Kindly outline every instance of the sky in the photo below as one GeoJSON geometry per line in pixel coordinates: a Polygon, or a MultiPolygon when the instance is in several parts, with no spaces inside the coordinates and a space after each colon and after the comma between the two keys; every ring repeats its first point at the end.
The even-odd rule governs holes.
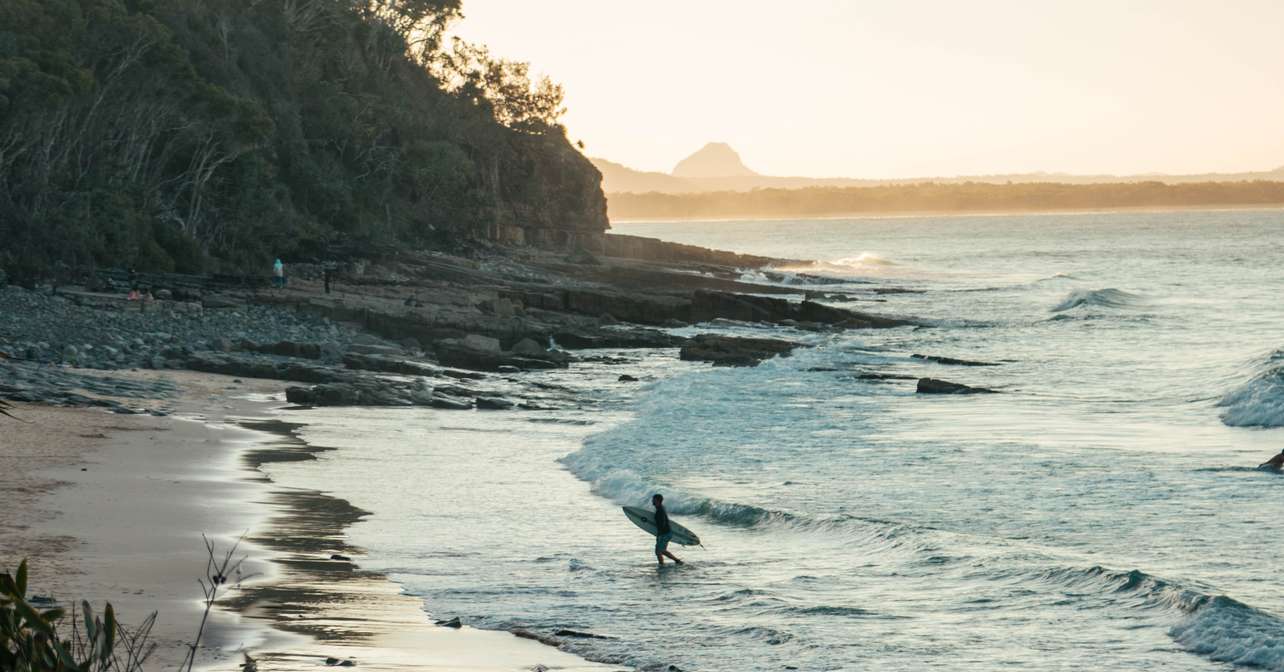
{"type": "Polygon", "coordinates": [[[849,0],[704,0],[628,2],[620,0],[464,0],[464,19],[454,30],[460,37],[489,45],[496,55],[529,63],[565,86],[569,138],[586,143],[585,153],[645,170],[670,171],[679,160],[712,140],[732,144],[750,168],[766,175],[889,178],[1049,171],[1084,174],[1193,173],[1268,170],[1284,165],[1284,0],[849,0]]]}

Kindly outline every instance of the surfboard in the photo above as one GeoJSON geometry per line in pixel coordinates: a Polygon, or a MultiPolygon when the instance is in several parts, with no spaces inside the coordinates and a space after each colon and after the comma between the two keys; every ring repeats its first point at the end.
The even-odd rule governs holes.
{"type": "MultiPolygon", "coordinates": [[[[627,518],[640,528],[652,535],[658,535],[654,520],[654,512],[644,508],[624,505],[623,510],[627,518]]],[[[699,537],[684,526],[670,520],[670,529],[673,535],[671,541],[677,544],[687,546],[695,546],[701,544],[699,537]]]]}

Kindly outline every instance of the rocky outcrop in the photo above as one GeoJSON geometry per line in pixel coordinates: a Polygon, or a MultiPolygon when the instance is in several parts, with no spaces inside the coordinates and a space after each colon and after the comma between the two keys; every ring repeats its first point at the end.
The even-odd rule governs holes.
{"type": "Polygon", "coordinates": [[[742,268],[759,268],[767,266],[797,263],[796,261],[736,253],[665,241],[659,239],[619,234],[605,234],[601,252],[606,256],[666,263],[688,263],[709,264],[742,268]]]}
{"type": "Polygon", "coordinates": [[[695,337],[682,346],[679,357],[683,360],[712,362],[716,366],[756,366],[761,362],[777,355],[787,356],[801,344],[778,339],[734,337],[711,334],[702,334],[695,337]]]}
{"type": "Polygon", "coordinates": [[[990,389],[975,387],[932,378],[920,378],[917,383],[916,392],[920,394],[964,394],[995,393],[998,391],[990,389]]]}
{"type": "Polygon", "coordinates": [[[694,291],[687,320],[691,322],[705,322],[717,319],[728,319],[746,322],[816,324],[844,328],[889,328],[911,325],[908,321],[861,313],[806,300],[796,303],[780,298],[707,291],[694,291]]]}
{"type": "Polygon", "coordinates": [[[651,329],[603,329],[590,330],[560,331],[553,334],[554,341],[561,347],[576,349],[611,348],[653,348],[676,347],[686,342],[686,338],[672,335],[662,331],[651,329]]]}
{"type": "Polygon", "coordinates": [[[183,360],[182,366],[190,370],[241,377],[257,378],[312,383],[344,382],[352,380],[353,375],[349,372],[298,360],[281,360],[245,354],[231,353],[197,352],[183,360]]]}

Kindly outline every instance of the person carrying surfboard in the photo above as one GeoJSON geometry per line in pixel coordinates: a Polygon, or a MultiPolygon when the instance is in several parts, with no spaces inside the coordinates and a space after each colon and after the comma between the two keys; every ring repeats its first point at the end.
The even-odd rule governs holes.
{"type": "Polygon", "coordinates": [[[655,552],[658,562],[662,567],[665,557],[672,559],[676,565],[684,562],[666,550],[673,535],[667,512],[663,505],[663,495],[656,493],[652,498],[652,503],[655,509],[656,542],[655,547],[655,552]]]}

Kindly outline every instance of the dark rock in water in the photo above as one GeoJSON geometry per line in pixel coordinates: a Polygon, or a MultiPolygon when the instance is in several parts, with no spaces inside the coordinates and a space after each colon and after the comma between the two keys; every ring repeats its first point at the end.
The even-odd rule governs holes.
{"type": "Polygon", "coordinates": [[[500,373],[519,373],[523,370],[515,366],[509,365],[501,365],[496,369],[500,373]]]}
{"type": "Polygon", "coordinates": [[[611,639],[610,637],[584,632],[567,629],[562,629],[555,632],[554,635],[558,637],[582,638],[593,639],[611,639]]]}
{"type": "Polygon", "coordinates": [[[965,366],[981,367],[990,366],[999,366],[997,363],[984,362],[947,357],[918,354],[914,354],[910,356],[915,359],[946,365],[965,366]]]}
{"type": "Polygon", "coordinates": [[[862,380],[914,380],[918,377],[910,375],[895,374],[877,373],[861,373],[856,376],[857,379],[862,380]]]}
{"type": "Polygon", "coordinates": [[[917,385],[916,392],[920,394],[965,394],[988,393],[995,393],[995,390],[984,388],[978,388],[942,380],[927,378],[919,378],[917,385]]]}
{"type": "Polygon", "coordinates": [[[332,657],[327,657],[324,662],[328,666],[334,666],[339,664],[340,660],[336,658],[332,657]]]}
{"type": "Polygon", "coordinates": [[[624,374],[618,377],[617,382],[637,382],[640,380],[632,375],[624,374]]]}
{"type": "Polygon", "coordinates": [[[563,643],[559,639],[522,628],[516,628],[511,631],[514,636],[539,642],[546,645],[554,647],[560,647],[563,643]]]}
{"type": "Polygon", "coordinates": [[[755,366],[765,360],[778,355],[787,356],[801,344],[777,339],[735,337],[710,334],[700,334],[681,347],[680,359],[690,361],[706,361],[713,362],[715,366],[755,366]]]}
{"type": "Polygon", "coordinates": [[[907,321],[861,313],[810,301],[795,303],[780,298],[746,295],[704,290],[693,293],[689,318],[694,322],[708,322],[717,319],[727,319],[745,322],[783,323],[788,320],[797,325],[809,322],[808,328],[815,330],[824,325],[846,328],[889,328],[910,325],[907,321]]]}
{"type": "Polygon", "coordinates": [[[344,661],[340,662],[338,666],[343,667],[351,667],[355,666],[355,661],[349,659],[344,661]]]}
{"type": "Polygon", "coordinates": [[[499,397],[477,397],[475,402],[478,409],[493,410],[508,410],[513,408],[517,405],[513,401],[499,397]]]}
{"type": "Polygon", "coordinates": [[[458,629],[462,627],[459,617],[454,617],[448,620],[443,620],[435,621],[435,624],[439,626],[458,629]]]}
{"type": "Polygon", "coordinates": [[[351,558],[343,555],[337,554],[332,554],[329,559],[339,561],[351,561],[351,558]]]}

